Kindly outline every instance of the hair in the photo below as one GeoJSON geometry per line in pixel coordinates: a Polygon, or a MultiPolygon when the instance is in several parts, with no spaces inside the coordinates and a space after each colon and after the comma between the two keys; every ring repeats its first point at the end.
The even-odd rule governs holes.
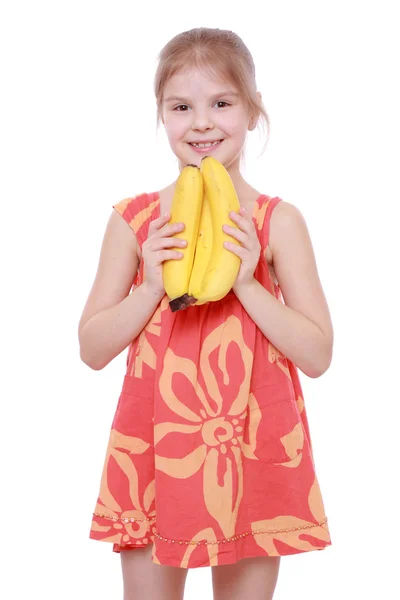
{"type": "Polygon", "coordinates": [[[257,124],[266,125],[269,136],[270,128],[270,119],[262,102],[256,94],[257,89],[255,74],[255,66],[251,53],[240,37],[233,31],[201,27],[183,32],[172,38],[163,48],[158,56],[158,64],[154,80],[154,89],[157,106],[157,128],[161,119],[164,88],[170,77],[188,68],[197,68],[202,71],[227,79],[236,87],[250,114],[257,124]]]}

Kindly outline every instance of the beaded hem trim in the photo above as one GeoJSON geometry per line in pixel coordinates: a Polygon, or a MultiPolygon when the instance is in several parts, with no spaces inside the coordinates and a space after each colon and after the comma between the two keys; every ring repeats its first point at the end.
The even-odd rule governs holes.
{"type": "MultiPolygon", "coordinates": [[[[326,524],[328,520],[326,516],[325,519],[318,523],[285,529],[267,530],[254,530],[235,535],[230,538],[226,538],[218,540],[210,541],[205,540],[199,541],[194,541],[178,540],[166,538],[154,531],[153,533],[159,540],[168,542],[169,543],[173,543],[189,545],[210,545],[231,542],[241,539],[249,535],[266,534],[271,534],[288,533],[293,531],[297,531],[314,528],[326,524]]],[[[92,513],[96,516],[108,519],[114,521],[120,521],[124,523],[138,521],[148,521],[155,520],[156,517],[143,518],[141,519],[123,517],[125,518],[112,517],[95,513],[92,513]]]]}
{"type": "Polygon", "coordinates": [[[274,534],[309,529],[323,525],[327,522],[327,517],[324,520],[318,523],[304,526],[285,529],[269,530],[254,530],[236,535],[229,538],[225,538],[220,540],[212,541],[193,541],[175,540],[162,537],[158,533],[154,532],[154,534],[158,539],[172,543],[176,543],[190,545],[208,545],[224,543],[228,542],[232,542],[245,537],[249,535],[255,535],[264,533],[267,534],[274,534]]]}
{"type": "Polygon", "coordinates": [[[93,515],[98,517],[103,518],[117,522],[119,521],[123,523],[133,522],[137,522],[150,521],[155,520],[156,516],[150,517],[141,518],[127,517],[110,517],[110,516],[97,513],[94,512],[93,515]]]}

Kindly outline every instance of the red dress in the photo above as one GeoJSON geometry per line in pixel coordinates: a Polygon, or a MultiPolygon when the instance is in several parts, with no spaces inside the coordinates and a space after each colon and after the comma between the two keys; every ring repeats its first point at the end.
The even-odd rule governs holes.
{"type": "MultiPolygon", "coordinates": [[[[165,295],[145,327],[129,347],[126,372],[111,429],[98,498],[91,525],[89,538],[113,543],[113,551],[135,550],[152,542],[152,559],[154,563],[187,568],[232,564],[245,557],[287,555],[323,549],[331,544],[320,488],[316,475],[306,411],[297,369],[260,331],[231,290],[223,299],[172,313],[165,295]]],[[[159,194],[155,192],[125,199],[113,206],[135,232],[140,247],[146,239],[150,221],[160,216],[159,194]]],[[[264,253],[268,242],[270,214],[281,198],[261,195],[255,203],[253,219],[263,249],[254,276],[270,293],[283,303],[279,286],[274,283],[264,253]]],[[[142,260],[133,285],[140,285],[143,277],[142,260]]]]}

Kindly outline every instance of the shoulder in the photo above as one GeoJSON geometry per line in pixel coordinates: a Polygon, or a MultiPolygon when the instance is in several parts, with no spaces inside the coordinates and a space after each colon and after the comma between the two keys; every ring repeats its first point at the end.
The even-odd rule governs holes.
{"type": "Polygon", "coordinates": [[[291,203],[280,199],[276,204],[271,214],[270,223],[269,244],[272,255],[285,243],[295,243],[307,242],[309,235],[307,225],[304,216],[298,207],[291,203]]]}
{"type": "Polygon", "coordinates": [[[333,328],[327,301],[322,287],[313,246],[305,219],[299,208],[288,202],[281,201],[276,206],[271,217],[271,227],[270,236],[274,270],[286,305],[300,313],[319,327],[326,337],[331,351],[333,340],[333,328]]]}
{"type": "Polygon", "coordinates": [[[144,192],[136,195],[125,198],[117,203],[112,205],[112,207],[128,224],[134,231],[136,233],[138,233],[140,229],[154,217],[154,213],[157,209],[159,204],[159,197],[158,192],[148,193],[144,192]]]}
{"type": "Polygon", "coordinates": [[[131,216],[135,215],[139,211],[149,206],[153,200],[157,197],[157,193],[151,193],[144,192],[127,197],[112,205],[116,212],[117,212],[127,220],[131,216]]]}

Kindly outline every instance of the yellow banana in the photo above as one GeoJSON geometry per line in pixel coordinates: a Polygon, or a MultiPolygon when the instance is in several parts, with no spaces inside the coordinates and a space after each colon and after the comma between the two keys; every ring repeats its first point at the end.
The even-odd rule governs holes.
{"type": "Polygon", "coordinates": [[[207,265],[204,265],[205,270],[200,292],[196,294],[197,304],[203,304],[209,301],[216,301],[224,297],[232,287],[236,279],[241,263],[240,258],[222,245],[226,241],[239,244],[237,240],[222,230],[222,225],[226,224],[238,228],[236,224],[229,218],[229,211],[239,211],[240,205],[236,191],[228,172],[220,162],[211,156],[202,158],[200,169],[204,185],[204,191],[209,201],[212,223],[212,248],[211,257],[207,265]]]}
{"type": "Polygon", "coordinates": [[[189,295],[196,299],[201,295],[203,279],[208,265],[211,259],[213,246],[213,235],[212,218],[210,206],[206,193],[203,193],[203,202],[198,236],[195,253],[193,266],[190,278],[188,290],[189,295]]]}
{"type": "Polygon", "coordinates": [[[199,168],[195,165],[188,165],[182,169],[177,181],[172,202],[170,224],[182,221],[185,225],[185,229],[171,237],[186,239],[187,243],[186,248],[178,248],[184,254],[180,260],[172,259],[163,262],[163,281],[166,293],[170,299],[170,306],[172,311],[178,310],[194,303],[196,299],[190,298],[187,294],[197,241],[203,198],[203,180],[199,168]]]}
{"type": "Polygon", "coordinates": [[[228,172],[220,162],[211,156],[202,158],[200,169],[193,165],[186,166],[182,171],[177,181],[171,210],[172,214],[171,223],[183,221],[185,225],[184,233],[173,236],[186,238],[188,243],[185,249],[181,250],[184,255],[182,259],[163,261],[163,277],[165,290],[170,299],[170,307],[173,312],[195,304],[200,305],[210,301],[216,301],[223,298],[234,285],[240,266],[240,258],[223,246],[224,241],[240,244],[237,240],[222,230],[222,225],[226,223],[237,228],[236,224],[229,218],[229,211],[239,211],[240,206],[236,191],[228,172]]]}

